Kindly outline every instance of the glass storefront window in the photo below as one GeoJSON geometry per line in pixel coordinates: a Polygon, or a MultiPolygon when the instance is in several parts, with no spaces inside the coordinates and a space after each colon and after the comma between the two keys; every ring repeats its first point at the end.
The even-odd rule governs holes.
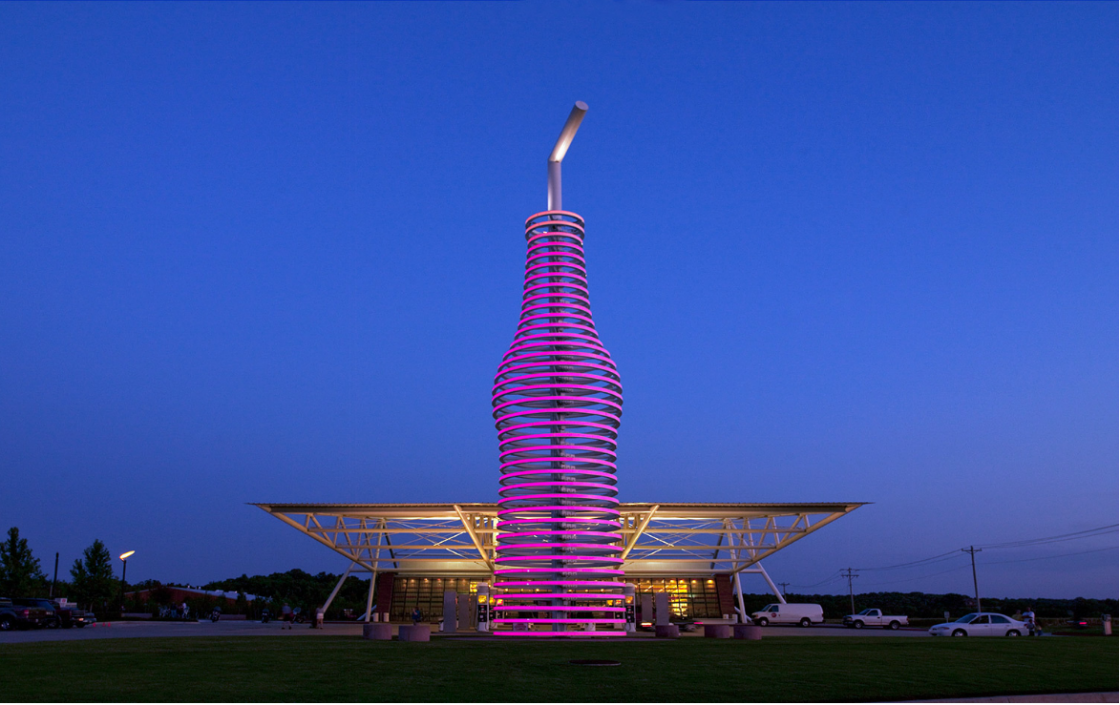
{"type": "Polygon", "coordinates": [[[474,596],[481,581],[474,579],[444,578],[412,578],[396,577],[394,581],[393,592],[390,609],[390,621],[410,622],[413,609],[419,608],[425,622],[437,623],[443,618],[443,598],[445,590],[454,590],[459,593],[474,596]]]}
{"type": "Polygon", "coordinates": [[[718,618],[722,616],[714,579],[643,578],[635,581],[638,595],[647,594],[665,593],[669,594],[670,609],[676,618],[718,618]]]}
{"type": "MultiPolygon", "coordinates": [[[[410,621],[413,609],[419,607],[426,622],[437,623],[443,618],[443,591],[451,589],[474,598],[479,584],[486,581],[475,578],[419,578],[395,577],[390,612],[390,620],[400,622],[410,621]]],[[[641,594],[669,593],[670,609],[677,618],[718,618],[722,616],[714,579],[639,578],[629,581],[635,583],[639,604],[641,594]]]]}

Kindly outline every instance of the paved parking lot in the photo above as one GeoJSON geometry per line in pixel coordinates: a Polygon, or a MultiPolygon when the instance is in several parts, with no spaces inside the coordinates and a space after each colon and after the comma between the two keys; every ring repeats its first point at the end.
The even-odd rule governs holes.
{"type": "MultiPolygon", "coordinates": [[[[763,628],[763,639],[767,636],[805,636],[856,637],[913,637],[918,636],[929,637],[927,629],[913,628],[902,628],[894,631],[880,628],[865,628],[861,630],[846,628],[841,625],[824,624],[806,628],[795,626],[767,626],[763,628]]],[[[702,636],[702,630],[697,632],[702,636]]]]}
{"type": "Polygon", "coordinates": [[[83,628],[18,630],[0,634],[0,644],[51,641],[70,641],[96,639],[158,637],[227,636],[324,635],[361,635],[361,624],[328,624],[321,630],[311,629],[309,625],[296,625],[290,630],[281,627],[281,622],[263,623],[243,620],[211,622],[154,622],[132,621],[100,623],[83,628]]]}
{"type": "MultiPolygon", "coordinates": [[[[309,625],[296,625],[290,630],[282,628],[281,623],[275,621],[265,624],[256,621],[182,622],[126,622],[101,623],[80,629],[45,629],[19,630],[0,634],[0,644],[121,638],[215,636],[305,636],[340,635],[357,636],[361,634],[361,623],[347,624],[327,623],[322,630],[311,629],[309,625]]],[[[792,626],[768,626],[763,629],[763,636],[786,636],[809,637],[818,636],[872,638],[889,636],[900,637],[928,637],[925,629],[903,629],[896,631],[881,629],[852,630],[836,625],[821,625],[808,628],[792,626]]],[[[692,632],[683,632],[681,638],[703,638],[703,629],[692,632]]],[[[635,637],[654,639],[652,632],[638,632],[635,637]]],[[[473,632],[460,632],[458,636],[469,636],[473,632]]]]}

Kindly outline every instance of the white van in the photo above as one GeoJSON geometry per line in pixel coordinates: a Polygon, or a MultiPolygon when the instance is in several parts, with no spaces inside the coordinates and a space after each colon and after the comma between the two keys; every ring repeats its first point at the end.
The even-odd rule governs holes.
{"type": "Polygon", "coordinates": [[[803,627],[808,627],[812,624],[824,623],[823,610],[819,604],[807,604],[773,603],[756,612],[750,614],[754,623],[760,626],[765,626],[769,624],[798,624],[803,627]]]}

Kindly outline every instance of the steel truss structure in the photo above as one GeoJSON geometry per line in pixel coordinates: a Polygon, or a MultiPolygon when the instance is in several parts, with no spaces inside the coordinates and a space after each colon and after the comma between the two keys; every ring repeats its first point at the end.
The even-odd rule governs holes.
{"type": "MultiPolygon", "coordinates": [[[[779,600],[784,599],[761,565],[761,561],[865,504],[864,502],[763,504],[741,503],[619,503],[622,539],[619,543],[627,577],[730,575],[742,610],[741,573],[760,573],[779,600]]],[[[490,503],[432,504],[300,504],[254,503],[258,507],[348,559],[350,564],[327,602],[328,606],[344,580],[353,572],[377,574],[388,570],[410,576],[470,577],[493,581],[499,505],[490,503]]],[[[370,620],[375,580],[371,580],[365,618],[370,620]]]]}

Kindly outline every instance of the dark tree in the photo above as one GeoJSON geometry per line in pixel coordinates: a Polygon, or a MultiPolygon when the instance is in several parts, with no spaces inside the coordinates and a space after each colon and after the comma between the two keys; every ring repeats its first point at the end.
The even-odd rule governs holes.
{"type": "Polygon", "coordinates": [[[34,596],[43,589],[46,579],[41,570],[39,560],[34,557],[25,538],[20,538],[18,527],[11,527],[8,532],[8,539],[0,544],[0,595],[11,597],[29,597],[34,596]]]}
{"type": "Polygon", "coordinates": [[[83,558],[75,561],[70,571],[72,579],[72,591],[77,602],[87,605],[96,612],[106,610],[109,601],[113,599],[117,590],[117,581],[113,578],[111,556],[103,543],[98,539],[83,551],[83,558]]]}

